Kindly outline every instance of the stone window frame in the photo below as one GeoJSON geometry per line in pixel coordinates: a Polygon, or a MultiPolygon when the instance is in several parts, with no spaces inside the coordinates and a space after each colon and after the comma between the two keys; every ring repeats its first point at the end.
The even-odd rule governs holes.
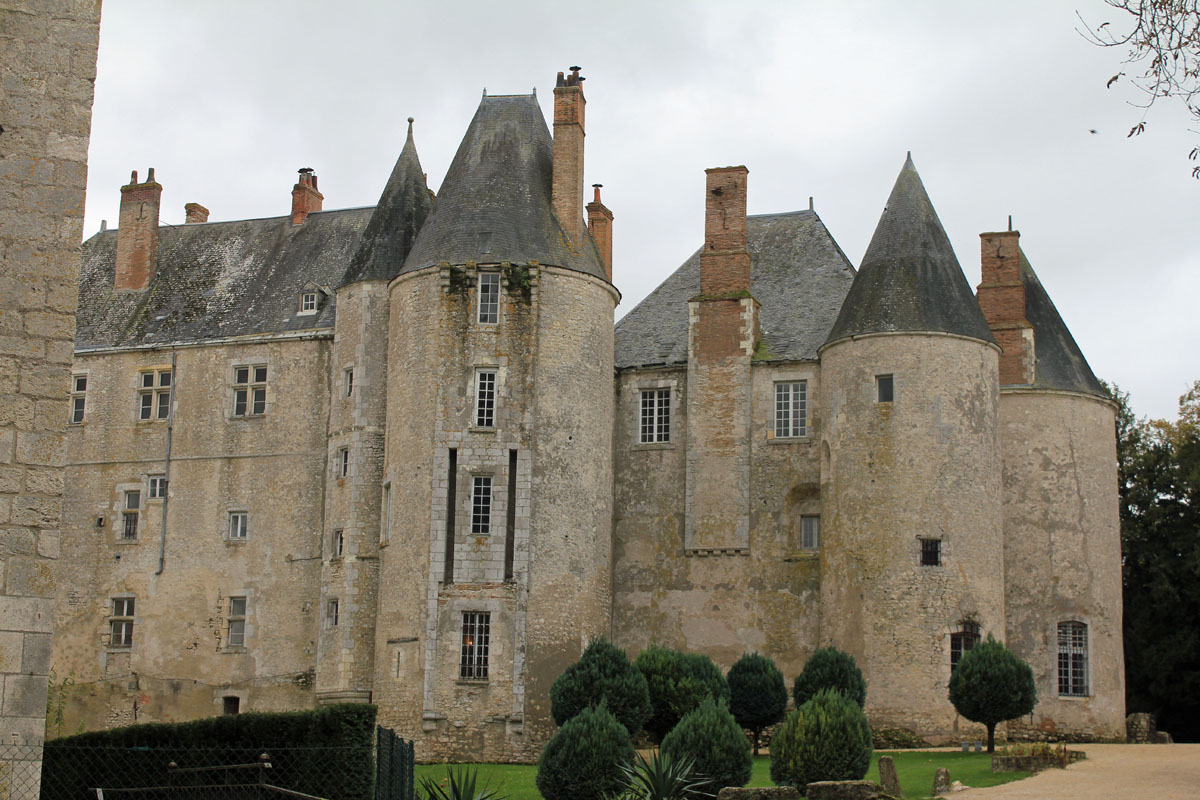
{"type": "Polygon", "coordinates": [[[765,397],[765,405],[758,405],[764,402],[763,394],[756,395],[754,412],[757,418],[765,410],[765,440],[771,444],[788,445],[811,442],[815,436],[813,421],[815,397],[812,388],[816,379],[815,370],[810,367],[794,366],[774,370],[770,375],[769,394],[765,397]],[[777,424],[777,389],[780,385],[802,383],[804,387],[805,403],[804,430],[801,435],[779,436],[777,424]]]}
{"type": "Polygon", "coordinates": [[[124,543],[133,543],[139,540],[142,526],[142,488],[140,484],[135,488],[120,488],[119,510],[117,528],[115,532],[117,541],[124,543]]]}
{"type": "Polygon", "coordinates": [[[462,610],[460,618],[459,682],[468,683],[487,683],[489,678],[491,635],[491,611],[478,609],[462,610]]]}
{"type": "Polygon", "coordinates": [[[819,514],[801,514],[800,518],[801,522],[801,549],[806,552],[818,552],[821,547],[821,515],[819,514]],[[806,542],[807,534],[805,522],[809,520],[815,520],[815,529],[813,537],[813,542],[810,544],[806,542]]]}
{"type": "Polygon", "coordinates": [[[1091,673],[1091,645],[1090,624],[1080,617],[1058,621],[1055,626],[1055,697],[1066,700],[1087,700],[1092,696],[1091,673]],[[1082,644],[1074,645],[1069,641],[1064,648],[1063,636],[1064,630],[1082,632],[1082,644]],[[1068,693],[1063,693],[1064,677],[1067,683],[1068,693]],[[1082,673],[1082,681],[1076,681],[1078,673],[1082,673]]]}
{"type": "Polygon", "coordinates": [[[85,422],[87,407],[87,392],[90,376],[87,371],[72,372],[68,425],[81,425],[85,422]]]}
{"type": "Polygon", "coordinates": [[[327,598],[325,606],[325,618],[324,620],[326,629],[333,629],[339,627],[340,617],[340,602],[338,598],[327,598]]]}
{"type": "Polygon", "coordinates": [[[494,326],[500,323],[502,304],[502,278],[499,269],[489,269],[477,268],[476,284],[475,323],[481,326],[494,326]],[[489,289],[495,289],[487,293],[489,300],[486,306],[484,288],[485,278],[489,289]]]}
{"type": "Polygon", "coordinates": [[[160,501],[166,498],[169,487],[169,483],[168,479],[164,473],[152,473],[147,475],[147,490],[146,494],[147,502],[152,501],[160,501]]]}
{"type": "Polygon", "coordinates": [[[490,472],[471,472],[469,476],[470,480],[470,493],[468,499],[468,536],[491,536],[495,509],[496,490],[494,474],[490,472]],[[478,503],[481,496],[476,489],[482,485],[479,481],[486,481],[487,492],[486,497],[486,508],[483,512],[477,509],[483,508],[478,503]],[[482,519],[485,512],[487,519],[482,519]],[[481,526],[487,530],[480,530],[481,526]]]}
{"type": "Polygon", "coordinates": [[[307,289],[299,294],[297,315],[314,315],[319,312],[320,302],[320,294],[318,290],[314,289],[307,289]]]}
{"type": "Polygon", "coordinates": [[[248,361],[231,364],[230,379],[230,396],[229,419],[241,421],[265,418],[271,405],[269,387],[269,378],[271,371],[271,365],[265,361],[248,361]],[[244,381],[241,370],[246,370],[244,381]],[[239,403],[242,409],[239,414],[239,403]]]}
{"type": "Polygon", "coordinates": [[[134,641],[134,633],[137,623],[137,613],[136,595],[129,593],[123,593],[110,596],[108,621],[109,635],[107,650],[130,651],[134,641]],[[118,629],[122,634],[120,642],[116,643],[118,629]]]}
{"type": "Polygon", "coordinates": [[[138,368],[136,379],[136,391],[135,418],[138,423],[150,423],[168,420],[170,413],[174,386],[173,371],[169,364],[138,368]]]}
{"type": "Polygon", "coordinates": [[[637,380],[631,387],[632,442],[631,449],[637,450],[675,449],[679,439],[680,401],[679,380],[674,378],[637,380]],[[669,389],[669,398],[668,409],[670,430],[668,439],[664,441],[642,442],[641,437],[642,411],[642,393],[656,390],[669,389]]]}
{"type": "Polygon", "coordinates": [[[251,632],[250,618],[251,604],[250,592],[243,589],[233,591],[226,597],[223,606],[225,621],[224,629],[225,635],[222,651],[229,653],[238,653],[245,652],[247,648],[246,643],[251,632]],[[235,634],[240,641],[234,643],[235,634]]]}
{"type": "Polygon", "coordinates": [[[982,641],[982,628],[977,620],[970,618],[960,620],[957,630],[951,632],[950,641],[950,653],[951,675],[956,668],[962,657],[982,641]]]}
{"type": "Polygon", "coordinates": [[[392,499],[392,482],[389,480],[382,485],[381,508],[380,535],[380,546],[383,546],[390,542],[390,523],[392,499]]]}
{"type": "Polygon", "coordinates": [[[249,521],[249,511],[243,507],[228,509],[226,517],[225,536],[227,542],[231,544],[243,544],[248,541],[249,521]]]}
{"type": "Polygon", "coordinates": [[[341,480],[350,477],[351,468],[350,447],[348,445],[337,448],[334,465],[335,475],[335,479],[341,480]]]}
{"type": "Polygon", "coordinates": [[[495,432],[499,405],[501,378],[501,369],[495,365],[477,365],[473,371],[471,396],[474,398],[470,430],[474,432],[495,432]],[[484,387],[481,379],[482,375],[491,375],[491,389],[490,408],[483,406],[485,399],[483,395],[484,387]],[[485,410],[490,424],[482,424],[485,420],[485,410]]]}
{"type": "Polygon", "coordinates": [[[894,404],[896,383],[894,372],[875,373],[874,380],[875,403],[880,405],[885,404],[894,404]],[[887,397],[884,399],[885,393],[887,397]]]}
{"type": "Polygon", "coordinates": [[[354,392],[354,377],[355,373],[354,366],[352,365],[343,369],[343,379],[342,383],[343,395],[346,399],[352,397],[354,392]]]}
{"type": "Polygon", "coordinates": [[[946,565],[946,555],[945,540],[943,536],[922,535],[917,537],[918,546],[916,562],[919,568],[942,567],[946,565]],[[936,554],[937,560],[933,562],[927,562],[926,559],[931,553],[936,554]],[[926,542],[936,543],[936,547],[927,548],[926,542]]]}
{"type": "Polygon", "coordinates": [[[331,532],[329,540],[329,558],[332,560],[342,559],[344,553],[345,535],[344,528],[336,528],[331,532]]]}

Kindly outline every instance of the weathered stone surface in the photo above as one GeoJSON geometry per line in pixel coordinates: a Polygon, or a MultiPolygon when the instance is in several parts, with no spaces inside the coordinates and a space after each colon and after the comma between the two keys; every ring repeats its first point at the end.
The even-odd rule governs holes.
{"type": "Polygon", "coordinates": [[[903,794],[894,761],[891,756],[880,756],[878,763],[878,769],[880,777],[880,783],[883,789],[887,794],[897,798],[902,798],[903,794]]]}
{"type": "Polygon", "coordinates": [[[848,781],[825,781],[810,783],[806,788],[806,800],[886,800],[889,796],[879,785],[872,781],[864,780],[848,781]]]}
{"type": "Polygon", "coordinates": [[[798,789],[791,787],[746,788],[729,787],[721,789],[717,796],[718,800],[801,800],[802,796],[798,789]]]}
{"type": "Polygon", "coordinates": [[[938,768],[935,774],[931,791],[931,796],[936,797],[944,795],[949,793],[951,788],[951,780],[948,768],[938,768]]]}

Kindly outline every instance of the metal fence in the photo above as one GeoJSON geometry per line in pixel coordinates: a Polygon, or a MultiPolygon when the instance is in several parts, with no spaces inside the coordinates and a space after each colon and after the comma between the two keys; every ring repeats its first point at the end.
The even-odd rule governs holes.
{"type": "Polygon", "coordinates": [[[376,728],[376,769],[375,800],[414,800],[414,770],[415,762],[414,743],[400,738],[391,730],[381,727],[376,728]]]}

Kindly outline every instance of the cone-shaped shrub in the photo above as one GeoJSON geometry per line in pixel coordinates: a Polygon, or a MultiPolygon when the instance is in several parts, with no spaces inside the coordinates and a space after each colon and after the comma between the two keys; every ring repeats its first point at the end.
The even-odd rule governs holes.
{"type": "Polygon", "coordinates": [[[610,713],[620,721],[630,736],[636,735],[650,715],[651,709],[646,679],[631,663],[623,651],[604,639],[598,639],[589,644],[579,661],[566,669],[555,681],[550,690],[551,713],[557,725],[562,725],[586,708],[604,701],[610,713]]]}
{"type": "Polygon", "coordinates": [[[683,653],[681,656],[685,674],[693,680],[706,688],[708,694],[712,696],[714,700],[729,700],[730,690],[726,678],[710,657],[701,653],[683,653]]]}
{"type": "Polygon", "coordinates": [[[949,699],[959,713],[968,719],[986,725],[988,734],[988,752],[994,752],[994,732],[997,723],[1031,713],[1036,703],[1036,685],[1030,666],[989,634],[987,640],[965,653],[952,674],[949,686],[949,699]]]}
{"type": "Polygon", "coordinates": [[[697,706],[708,693],[707,688],[687,673],[682,653],[652,644],[640,653],[633,663],[647,681],[652,712],[644,726],[656,742],[661,742],[663,737],[676,725],[683,716],[697,706]]]}
{"type": "Polygon", "coordinates": [[[750,779],[752,763],[749,743],[724,701],[716,701],[707,696],[699,706],[687,714],[662,741],[660,751],[675,759],[694,758],[694,771],[707,780],[708,790],[715,795],[722,787],[743,787],[750,779]]]}
{"type": "Polygon", "coordinates": [[[740,726],[751,731],[753,735],[753,752],[757,755],[762,730],[780,721],[786,709],[788,697],[783,675],[771,659],[756,653],[743,655],[732,667],[727,675],[730,692],[730,711],[740,726]]]}
{"type": "Polygon", "coordinates": [[[536,786],[545,800],[600,800],[618,792],[623,784],[623,766],[631,764],[635,755],[626,728],[602,705],[587,707],[568,720],[546,745],[539,759],[536,786]]]}
{"type": "Polygon", "coordinates": [[[817,649],[807,661],[801,673],[795,680],[793,690],[793,698],[797,709],[823,689],[832,688],[841,692],[861,708],[865,706],[867,687],[861,672],[852,656],[833,647],[817,649]]]}
{"type": "Polygon", "coordinates": [[[870,766],[873,750],[871,732],[864,712],[856,703],[835,689],[824,689],[799,708],[794,710],[776,732],[770,743],[770,775],[775,784],[795,786],[803,794],[807,784],[818,781],[839,780],[861,780],[870,766]]]}

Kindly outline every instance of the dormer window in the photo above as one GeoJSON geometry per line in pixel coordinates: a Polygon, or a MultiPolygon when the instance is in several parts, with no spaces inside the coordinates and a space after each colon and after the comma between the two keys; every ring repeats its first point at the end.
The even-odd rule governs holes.
{"type": "Polygon", "coordinates": [[[301,294],[300,299],[299,314],[315,314],[318,310],[318,293],[315,291],[306,291],[301,294]]]}

